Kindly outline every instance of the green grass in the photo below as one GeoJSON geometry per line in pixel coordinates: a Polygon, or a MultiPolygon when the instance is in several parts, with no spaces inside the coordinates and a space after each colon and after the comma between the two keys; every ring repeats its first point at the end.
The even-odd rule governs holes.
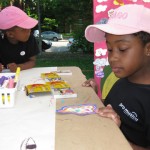
{"type": "Polygon", "coordinates": [[[58,66],[56,67],[63,66],[76,66],[80,68],[87,79],[92,78],[93,78],[94,71],[94,67],[93,64],[94,58],[93,54],[74,53],[66,52],[60,52],[56,53],[56,52],[51,53],[47,52],[42,52],[37,58],[36,67],[51,67],[58,66]]]}

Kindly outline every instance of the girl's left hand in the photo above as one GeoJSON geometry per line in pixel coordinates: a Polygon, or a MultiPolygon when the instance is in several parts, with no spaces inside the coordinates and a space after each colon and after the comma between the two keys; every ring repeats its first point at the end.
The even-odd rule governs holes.
{"type": "Polygon", "coordinates": [[[98,109],[97,114],[103,117],[106,117],[111,119],[116,123],[119,128],[121,124],[120,116],[114,111],[114,110],[110,104],[109,103],[106,107],[100,108],[98,109]]]}

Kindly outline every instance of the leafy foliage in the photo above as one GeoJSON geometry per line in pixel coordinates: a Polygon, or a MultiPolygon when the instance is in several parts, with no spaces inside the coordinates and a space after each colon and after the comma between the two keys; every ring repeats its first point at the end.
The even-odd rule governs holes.
{"type": "Polygon", "coordinates": [[[54,30],[52,29],[57,28],[58,24],[57,24],[55,19],[45,18],[44,17],[43,23],[41,27],[43,30],[54,30]]]}
{"type": "Polygon", "coordinates": [[[40,24],[45,28],[49,28],[62,33],[71,32],[75,29],[77,24],[78,24],[78,20],[82,20],[82,22],[83,24],[88,23],[89,25],[92,21],[92,8],[93,0],[47,0],[0,0],[0,6],[3,7],[10,5],[12,5],[11,4],[21,8],[22,9],[29,15],[32,17],[40,19],[40,24]],[[55,24],[52,23],[52,20],[55,19],[55,24]],[[49,20],[45,19],[47,18],[51,19],[49,20]],[[48,22],[51,20],[51,23],[48,22]],[[49,24],[48,27],[46,24],[49,24]]]}
{"type": "Polygon", "coordinates": [[[73,32],[74,43],[71,45],[70,50],[71,52],[75,52],[82,51],[84,53],[93,53],[93,43],[88,42],[85,38],[84,34],[85,28],[81,27],[83,28],[78,28],[78,30],[75,30],[74,34],[73,32]]]}

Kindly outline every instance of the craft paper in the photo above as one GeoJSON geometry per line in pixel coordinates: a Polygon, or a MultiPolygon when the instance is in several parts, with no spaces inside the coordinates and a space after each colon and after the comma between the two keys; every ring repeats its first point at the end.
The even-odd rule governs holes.
{"type": "Polygon", "coordinates": [[[61,108],[55,111],[58,113],[63,114],[69,114],[82,115],[86,115],[95,114],[97,109],[97,106],[94,104],[82,104],[78,105],[74,105],[68,106],[64,106],[61,108]]]}

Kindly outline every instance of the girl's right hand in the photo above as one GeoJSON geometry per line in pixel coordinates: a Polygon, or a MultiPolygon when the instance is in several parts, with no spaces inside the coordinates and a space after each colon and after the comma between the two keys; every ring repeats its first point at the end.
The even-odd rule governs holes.
{"type": "Polygon", "coordinates": [[[103,117],[109,118],[113,120],[117,125],[119,128],[121,124],[120,116],[115,112],[115,111],[109,103],[106,107],[99,108],[97,112],[97,114],[103,117]]]}

